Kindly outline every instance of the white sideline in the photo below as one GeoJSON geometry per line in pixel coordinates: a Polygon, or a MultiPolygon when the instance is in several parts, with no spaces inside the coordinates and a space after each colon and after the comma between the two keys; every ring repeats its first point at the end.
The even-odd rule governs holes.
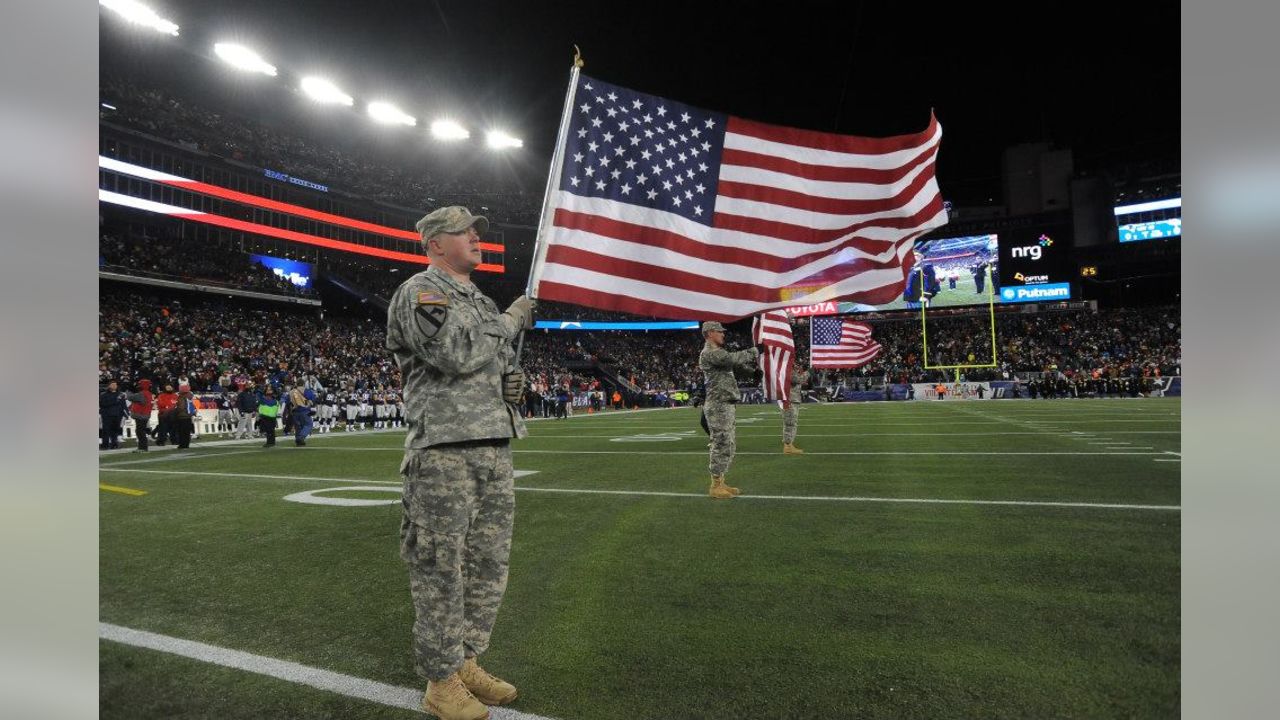
{"type": "MultiPolygon", "coordinates": [[[[99,623],[99,638],[131,646],[159,651],[221,666],[262,675],[343,695],[349,697],[388,706],[421,712],[420,703],[423,690],[390,685],[296,663],[174,637],[119,626],[107,623],[99,623]]],[[[517,711],[502,707],[491,707],[490,712],[492,720],[552,720],[545,717],[517,711]]]]}
{"type": "MultiPolygon", "coordinates": [[[[1054,455],[1083,456],[1161,455],[1169,451],[1137,452],[1123,452],[1124,448],[1116,448],[1115,451],[1080,452],[1068,451],[932,451],[925,450],[903,451],[822,451],[806,450],[806,455],[825,456],[1050,456],[1054,455]]],[[[585,450],[548,450],[512,449],[513,454],[595,455],[599,454],[640,455],[707,455],[707,451],[641,450],[613,450],[607,451],[585,450]]],[[[303,452],[326,451],[355,452],[394,452],[403,453],[403,447],[382,447],[308,446],[303,452]]],[[[775,451],[736,451],[735,456],[771,456],[781,454],[775,451]]],[[[118,465],[125,466],[133,463],[116,462],[100,466],[99,470],[107,470],[118,465]]],[[[208,454],[203,457],[216,457],[220,454],[208,454]]]]}
{"type": "MultiPolygon", "coordinates": [[[[1114,451],[1095,452],[1051,451],[855,451],[818,451],[806,450],[804,454],[812,456],[1007,456],[1140,456],[1161,455],[1161,452],[1128,452],[1118,449],[1114,451]]],[[[707,455],[706,451],[640,450],[630,451],[558,450],[531,450],[513,449],[514,454],[607,455],[707,455]]],[[[779,451],[736,451],[734,456],[771,456],[780,455],[779,451]]]]}
{"type": "MultiPolygon", "coordinates": [[[[753,495],[745,494],[736,498],[742,500],[762,500],[848,502],[1015,506],[1151,510],[1167,510],[1180,511],[1180,506],[1174,505],[1111,504],[1099,503],[1039,501],[908,498],[847,496],[809,496],[753,495]]],[[[171,475],[290,480],[336,484],[361,483],[379,485],[402,485],[397,482],[340,478],[212,472],[194,472],[179,470],[144,470],[125,468],[114,472],[124,472],[171,475]]],[[[706,494],[656,491],[532,487],[516,485],[515,491],[607,495],[706,498],[706,494]]],[[[112,471],[109,467],[99,471],[112,471]]]]}

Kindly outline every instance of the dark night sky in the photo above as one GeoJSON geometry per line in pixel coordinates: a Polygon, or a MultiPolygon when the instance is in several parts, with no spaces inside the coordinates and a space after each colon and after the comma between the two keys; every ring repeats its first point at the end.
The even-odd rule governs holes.
{"type": "Polygon", "coordinates": [[[325,74],[359,100],[391,99],[423,120],[450,113],[476,130],[499,123],[527,141],[520,163],[530,174],[545,173],[563,99],[574,42],[582,48],[588,74],[639,90],[753,119],[820,130],[869,135],[893,135],[921,130],[932,107],[945,128],[938,177],[944,196],[962,206],[1000,200],[1000,150],[1013,143],[1043,141],[1074,149],[1077,169],[1093,170],[1126,161],[1177,158],[1179,142],[1179,11],[1177,3],[1042,4],[989,10],[992,4],[941,5],[858,2],[805,3],[687,2],[683,3],[419,1],[162,0],[152,6],[183,27],[180,38],[145,37],[104,13],[100,34],[102,66],[144,71],[210,91],[210,73],[224,71],[195,54],[209,54],[214,40],[236,39],[258,50],[282,70],[280,79],[238,80],[251,102],[266,103],[273,92],[288,96],[289,74],[325,74]]]}

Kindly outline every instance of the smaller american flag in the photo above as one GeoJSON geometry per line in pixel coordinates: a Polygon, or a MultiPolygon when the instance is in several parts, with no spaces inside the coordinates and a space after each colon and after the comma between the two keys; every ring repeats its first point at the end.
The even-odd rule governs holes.
{"type": "Polygon", "coordinates": [[[762,344],[766,347],[760,357],[760,364],[763,375],[763,391],[767,401],[789,402],[789,391],[792,373],[792,357],[794,353],[794,341],[791,327],[788,317],[784,311],[776,310],[766,312],[756,317],[753,323],[753,339],[756,345],[762,344]]]}
{"type": "Polygon", "coordinates": [[[876,357],[881,352],[881,346],[871,338],[872,329],[870,325],[834,317],[814,317],[811,323],[811,366],[815,368],[838,368],[849,369],[861,367],[876,357]]]}

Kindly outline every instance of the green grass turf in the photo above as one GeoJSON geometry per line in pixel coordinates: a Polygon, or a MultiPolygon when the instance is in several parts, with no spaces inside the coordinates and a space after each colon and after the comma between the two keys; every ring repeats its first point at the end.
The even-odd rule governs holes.
{"type": "MultiPolygon", "coordinates": [[[[993,289],[988,275],[982,294],[977,293],[976,282],[971,274],[966,271],[957,281],[956,289],[951,289],[947,281],[942,281],[940,291],[930,302],[930,308],[976,305],[988,305],[993,301],[998,304],[1000,300],[998,295],[999,288],[993,289]]],[[[908,308],[900,293],[893,301],[885,305],[877,306],[880,310],[899,310],[908,308]]]]}
{"type": "MultiPolygon", "coordinates": [[[[920,717],[1170,717],[1179,713],[1179,511],[888,503],[557,493],[520,490],[508,592],[485,664],[521,687],[517,710],[558,718],[920,717]]],[[[102,621],[302,663],[394,685],[418,686],[408,650],[412,617],[405,571],[396,553],[400,506],[330,507],[283,502],[298,491],[398,481],[401,433],[333,434],[314,437],[305,448],[232,445],[194,449],[189,455],[105,456],[103,482],[148,491],[143,497],[101,492],[100,607],[102,621]],[[276,475],[318,480],[136,472],[131,470],[276,475]]],[[[1179,505],[1179,463],[1180,440],[1179,400],[938,402],[803,406],[798,443],[809,455],[781,456],[779,413],[768,406],[740,406],[739,453],[728,478],[750,495],[1008,500],[1179,505]],[[978,451],[992,455],[917,454],[978,451]]],[[[698,493],[706,492],[706,442],[693,409],[531,422],[530,438],[515,444],[519,487],[698,493]]],[[[405,712],[190,660],[102,642],[102,717],[394,717],[405,712]]],[[[327,496],[393,500],[394,495],[348,491],[327,496]]]]}

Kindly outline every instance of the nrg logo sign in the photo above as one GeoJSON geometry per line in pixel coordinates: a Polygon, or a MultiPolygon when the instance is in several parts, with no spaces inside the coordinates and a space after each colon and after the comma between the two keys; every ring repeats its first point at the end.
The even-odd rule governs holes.
{"type": "Polygon", "coordinates": [[[1030,257],[1033,261],[1041,259],[1044,248],[1048,248],[1053,244],[1053,240],[1045,234],[1041,234],[1038,244],[1027,246],[1011,247],[1011,257],[1016,258],[1030,257]]]}

